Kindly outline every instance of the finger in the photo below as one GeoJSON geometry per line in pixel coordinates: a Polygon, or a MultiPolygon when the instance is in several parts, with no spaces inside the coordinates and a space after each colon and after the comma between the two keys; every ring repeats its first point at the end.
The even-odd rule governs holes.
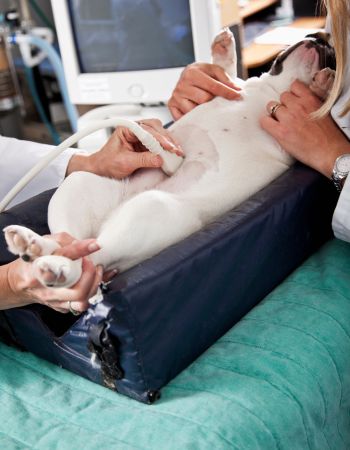
{"type": "Polygon", "coordinates": [[[280,126],[279,122],[278,122],[269,116],[262,116],[260,119],[260,126],[269,134],[277,140],[279,140],[280,134],[280,126]]]}
{"type": "Polygon", "coordinates": [[[82,313],[86,311],[89,307],[90,306],[88,300],[91,297],[87,297],[86,300],[78,302],[74,301],[67,302],[68,304],[68,312],[72,312],[71,310],[74,310],[72,311],[78,313],[82,313]]]}
{"type": "Polygon", "coordinates": [[[108,271],[104,273],[103,274],[103,280],[104,282],[108,282],[112,280],[118,273],[118,271],[117,269],[113,269],[113,270],[108,271]]]}
{"type": "Polygon", "coordinates": [[[71,244],[66,246],[59,249],[54,252],[57,255],[64,256],[70,259],[75,260],[88,255],[100,249],[99,245],[95,239],[85,239],[87,240],[76,241],[71,244]]]}
{"type": "MultiPolygon", "coordinates": [[[[179,145],[175,144],[174,140],[171,137],[169,132],[166,132],[163,128],[159,131],[153,127],[148,125],[143,124],[143,128],[151,134],[159,143],[162,147],[164,149],[170,152],[175,153],[180,156],[183,156],[184,154],[182,149],[179,145]]],[[[147,148],[146,148],[142,145],[141,151],[142,150],[147,150],[147,148]]]]}
{"type": "Polygon", "coordinates": [[[159,168],[163,165],[163,161],[160,155],[155,155],[148,151],[139,153],[135,152],[131,152],[128,156],[129,160],[130,173],[134,171],[141,168],[159,168]]]}
{"type": "Polygon", "coordinates": [[[280,102],[289,107],[290,106],[295,104],[298,100],[298,98],[294,93],[287,91],[288,92],[283,92],[280,97],[280,102]]]}
{"type": "Polygon", "coordinates": [[[237,85],[223,68],[215,64],[210,64],[209,67],[209,73],[212,77],[216,79],[228,87],[235,90],[236,91],[241,91],[241,87],[237,85]]]}
{"type": "Polygon", "coordinates": [[[266,110],[269,115],[270,116],[271,116],[273,109],[276,105],[279,105],[279,102],[273,101],[269,101],[266,106],[266,110]]]}
{"type": "Polygon", "coordinates": [[[308,86],[299,80],[295,80],[291,85],[290,91],[295,95],[298,97],[302,97],[301,98],[311,94],[312,96],[312,93],[308,86]]]}
{"type": "Polygon", "coordinates": [[[99,265],[99,266],[96,267],[95,279],[93,281],[91,285],[90,290],[87,297],[89,299],[94,295],[95,295],[99,286],[103,280],[103,267],[99,265]]]}
{"type": "Polygon", "coordinates": [[[75,238],[68,233],[64,232],[59,232],[61,233],[57,233],[50,235],[46,235],[44,236],[57,242],[59,245],[64,246],[71,244],[75,239],[75,238]]]}
{"type": "Polygon", "coordinates": [[[175,121],[179,120],[184,114],[185,113],[182,113],[180,109],[175,106],[168,104],[168,107],[170,112],[172,116],[175,121]]]}
{"type": "Polygon", "coordinates": [[[67,308],[62,307],[62,302],[56,301],[51,301],[51,302],[45,305],[56,311],[60,313],[66,314],[69,313],[69,309],[67,308]]]}
{"type": "Polygon", "coordinates": [[[122,142],[127,142],[132,144],[133,143],[138,142],[138,138],[136,137],[134,133],[131,132],[129,128],[125,127],[117,127],[115,131],[115,134],[119,137],[122,142]]]}
{"type": "Polygon", "coordinates": [[[213,94],[205,90],[194,85],[188,87],[188,89],[184,89],[182,93],[182,97],[187,98],[187,99],[192,101],[194,104],[199,105],[207,102],[214,98],[213,94]]]}
{"type": "Polygon", "coordinates": [[[186,79],[187,77],[190,82],[192,79],[194,85],[203,86],[203,80],[206,81],[208,77],[216,80],[230,88],[239,91],[242,89],[239,86],[235,84],[231,78],[223,68],[216,64],[200,64],[193,64],[184,74],[186,79]],[[199,84],[196,83],[199,82],[199,84]]]}
{"type": "Polygon", "coordinates": [[[233,83],[226,73],[223,69],[218,70],[218,66],[214,66],[207,72],[209,73],[200,72],[197,77],[193,80],[193,85],[201,88],[213,95],[223,97],[229,100],[235,100],[240,98],[241,96],[239,92],[241,89],[233,83]]]}
{"type": "Polygon", "coordinates": [[[143,125],[147,125],[159,130],[162,129],[163,129],[163,125],[161,121],[158,119],[153,118],[149,119],[144,119],[136,122],[138,123],[142,126],[143,125]]]}
{"type": "Polygon", "coordinates": [[[180,144],[168,130],[164,128],[162,122],[157,119],[150,119],[146,120],[142,120],[140,123],[141,126],[148,131],[159,141],[163,148],[183,156],[183,151],[180,144]]]}
{"type": "Polygon", "coordinates": [[[175,106],[176,109],[180,111],[181,115],[184,115],[194,109],[198,105],[189,99],[184,97],[179,97],[181,98],[178,98],[174,101],[170,103],[170,108],[175,106]]]}

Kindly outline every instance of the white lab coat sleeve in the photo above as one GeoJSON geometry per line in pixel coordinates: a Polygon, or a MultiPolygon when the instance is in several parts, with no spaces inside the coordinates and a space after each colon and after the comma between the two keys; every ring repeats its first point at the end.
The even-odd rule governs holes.
{"type": "Polygon", "coordinates": [[[334,213],[332,223],[333,231],[335,236],[340,239],[345,241],[350,242],[350,177],[347,177],[345,182],[334,213]]]}
{"type": "MultiPolygon", "coordinates": [[[[52,146],[0,136],[0,199],[3,199],[8,192],[37,162],[53,149],[52,146]]],[[[54,160],[33,179],[16,197],[8,206],[8,208],[44,191],[58,186],[64,179],[68,163],[72,155],[78,151],[74,149],[67,149],[54,160]]]]}

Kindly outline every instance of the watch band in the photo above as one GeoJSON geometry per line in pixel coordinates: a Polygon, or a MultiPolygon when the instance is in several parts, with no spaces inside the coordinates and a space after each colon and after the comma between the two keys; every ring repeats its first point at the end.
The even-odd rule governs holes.
{"type": "Polygon", "coordinates": [[[340,155],[335,161],[331,177],[332,180],[334,185],[338,192],[342,192],[341,191],[344,185],[344,183],[349,173],[350,169],[350,154],[348,153],[346,154],[340,155]]]}
{"type": "Polygon", "coordinates": [[[347,176],[347,174],[341,177],[338,176],[340,175],[336,175],[333,173],[331,177],[331,178],[336,189],[339,193],[341,192],[345,181],[347,176]]]}

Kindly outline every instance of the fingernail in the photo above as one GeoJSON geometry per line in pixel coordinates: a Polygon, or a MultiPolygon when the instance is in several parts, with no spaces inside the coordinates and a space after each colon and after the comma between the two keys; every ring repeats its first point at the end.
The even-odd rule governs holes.
{"type": "Polygon", "coordinates": [[[88,245],[88,250],[92,252],[96,251],[100,249],[100,246],[95,242],[93,242],[88,245]]]}
{"type": "Polygon", "coordinates": [[[100,265],[99,264],[96,268],[97,272],[99,277],[101,278],[103,274],[103,267],[100,265]]]}

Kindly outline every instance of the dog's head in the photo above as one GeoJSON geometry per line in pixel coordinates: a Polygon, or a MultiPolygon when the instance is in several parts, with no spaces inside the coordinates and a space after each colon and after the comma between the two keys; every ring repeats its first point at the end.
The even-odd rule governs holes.
{"type": "Polygon", "coordinates": [[[327,67],[334,69],[336,64],[334,50],[329,43],[329,34],[319,32],[318,33],[307,35],[305,39],[290,47],[280,54],[275,60],[269,72],[270,75],[285,79],[287,84],[297,78],[307,84],[309,84],[316,72],[327,67]]]}

